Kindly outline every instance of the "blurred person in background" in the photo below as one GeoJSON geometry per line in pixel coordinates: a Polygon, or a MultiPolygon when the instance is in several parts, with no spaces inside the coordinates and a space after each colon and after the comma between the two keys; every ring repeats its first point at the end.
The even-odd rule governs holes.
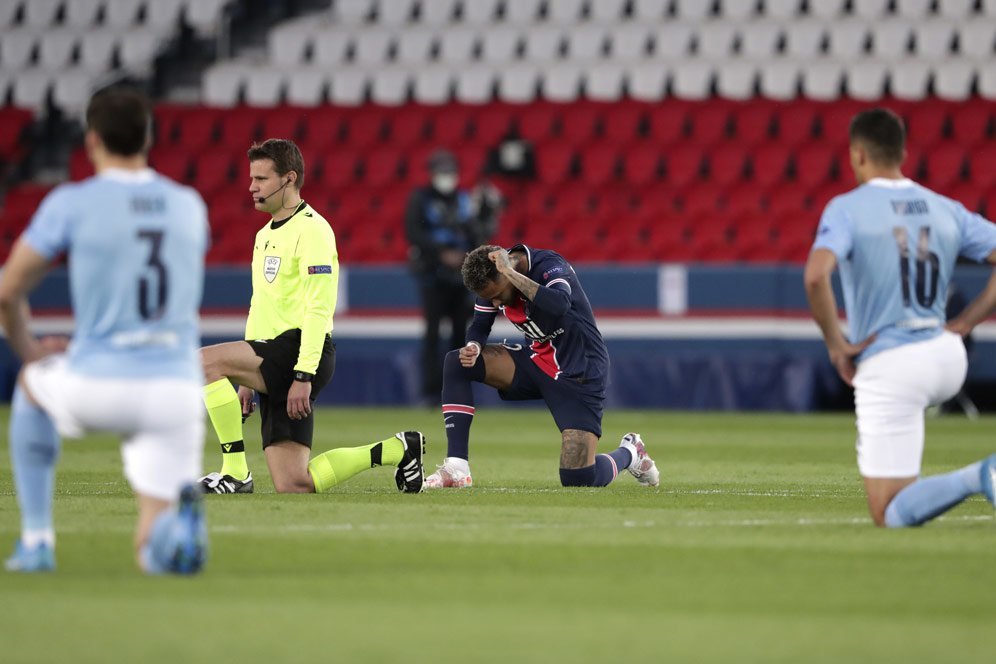
{"type": "Polygon", "coordinates": [[[450,322],[451,336],[446,351],[464,346],[467,325],[472,314],[472,300],[463,283],[461,268],[467,252],[488,241],[495,233],[502,201],[499,192],[488,183],[482,183],[470,190],[459,187],[459,165],[455,155],[445,150],[436,150],[428,160],[429,182],[412,192],[406,209],[405,224],[412,270],[418,282],[425,323],[422,351],[422,399],[425,406],[439,405],[442,385],[440,338],[440,324],[444,318],[450,322]]]}

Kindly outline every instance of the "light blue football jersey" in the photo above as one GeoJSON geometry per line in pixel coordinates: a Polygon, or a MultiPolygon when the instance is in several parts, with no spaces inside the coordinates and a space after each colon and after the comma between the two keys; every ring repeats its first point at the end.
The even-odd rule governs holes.
{"type": "Polygon", "coordinates": [[[996,248],[996,226],[979,215],[968,212],[964,206],[907,179],[895,180],[877,178],[830,201],[822,216],[813,247],[831,250],[837,256],[851,343],[858,343],[875,333],[876,339],[858,358],[864,360],[879,352],[904,344],[933,338],[943,331],[948,287],[958,255],[982,263],[996,248]]]}
{"type": "Polygon", "coordinates": [[[165,377],[202,380],[199,358],[199,309],[203,290],[204,260],[208,242],[207,208],[198,193],[146,169],[139,172],[110,169],[82,182],[60,185],[44,199],[25,233],[26,242],[43,257],[51,258],[67,253],[75,331],[67,354],[72,371],[89,376],[130,378],[165,377]]]}

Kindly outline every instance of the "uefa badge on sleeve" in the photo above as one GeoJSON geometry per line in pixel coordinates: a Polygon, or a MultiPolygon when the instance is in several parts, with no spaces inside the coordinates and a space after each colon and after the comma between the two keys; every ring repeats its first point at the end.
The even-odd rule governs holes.
{"type": "Polygon", "coordinates": [[[268,283],[272,283],[276,277],[281,263],[281,258],[276,256],[266,256],[264,262],[264,277],[268,283]]]}

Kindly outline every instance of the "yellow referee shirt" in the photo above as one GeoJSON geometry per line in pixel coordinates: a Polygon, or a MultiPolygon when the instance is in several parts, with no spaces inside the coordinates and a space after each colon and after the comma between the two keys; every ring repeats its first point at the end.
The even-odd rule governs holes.
{"type": "Polygon", "coordinates": [[[290,329],[299,328],[301,332],[301,346],[295,370],[315,374],[320,358],[325,336],[333,330],[333,317],[337,300],[339,269],[335,236],[329,223],[303,200],[289,219],[267,223],[256,235],[252,263],[252,295],[245,335],[246,340],[271,339],[290,329]]]}

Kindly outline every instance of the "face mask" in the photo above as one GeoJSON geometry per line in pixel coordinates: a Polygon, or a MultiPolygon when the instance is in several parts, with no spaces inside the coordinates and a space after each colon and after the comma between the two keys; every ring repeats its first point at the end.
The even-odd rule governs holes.
{"type": "Polygon", "coordinates": [[[457,188],[458,176],[453,173],[439,173],[432,176],[432,185],[437,191],[443,194],[450,194],[457,188]]]}

